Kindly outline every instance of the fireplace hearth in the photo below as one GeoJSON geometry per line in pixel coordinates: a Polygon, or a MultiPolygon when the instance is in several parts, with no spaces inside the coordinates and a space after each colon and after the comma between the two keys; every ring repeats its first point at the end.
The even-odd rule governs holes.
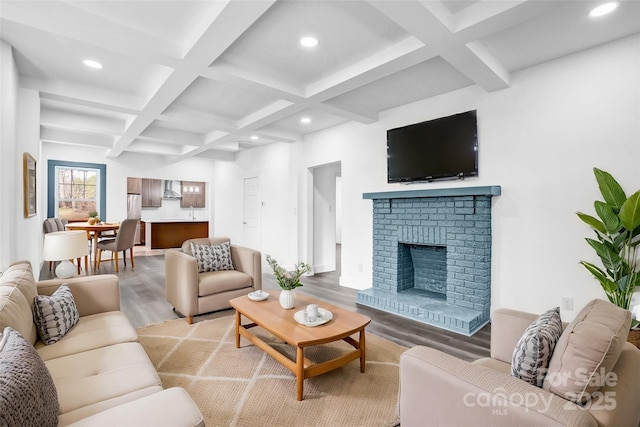
{"type": "Polygon", "coordinates": [[[470,336],[489,322],[491,295],[491,197],[502,193],[499,186],[372,193],[365,193],[362,198],[373,200],[373,287],[357,293],[357,303],[470,336]]]}

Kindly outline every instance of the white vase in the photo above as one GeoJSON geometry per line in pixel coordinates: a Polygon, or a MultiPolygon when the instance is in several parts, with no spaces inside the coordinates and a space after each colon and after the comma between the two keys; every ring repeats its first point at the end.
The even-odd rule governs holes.
{"type": "Polygon", "coordinates": [[[279,296],[279,302],[282,308],[285,309],[291,309],[294,307],[295,303],[295,295],[292,290],[282,290],[279,296]]]}

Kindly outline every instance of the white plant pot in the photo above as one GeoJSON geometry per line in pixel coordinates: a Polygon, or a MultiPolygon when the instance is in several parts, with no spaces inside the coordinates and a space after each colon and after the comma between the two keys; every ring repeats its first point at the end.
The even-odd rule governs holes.
{"type": "Polygon", "coordinates": [[[279,302],[282,308],[285,309],[291,309],[294,307],[295,303],[295,295],[293,291],[291,290],[282,290],[279,296],[279,302]]]}

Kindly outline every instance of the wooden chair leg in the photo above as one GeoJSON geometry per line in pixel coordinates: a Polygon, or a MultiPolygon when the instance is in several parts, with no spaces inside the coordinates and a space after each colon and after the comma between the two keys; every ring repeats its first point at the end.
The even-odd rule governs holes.
{"type": "Polygon", "coordinates": [[[96,260],[93,261],[97,264],[97,269],[100,269],[101,258],[102,250],[100,249],[98,249],[96,257],[96,260]]]}
{"type": "Polygon", "coordinates": [[[49,261],[49,271],[52,271],[53,261],[49,261]]]}
{"type": "Polygon", "coordinates": [[[89,256],[87,255],[85,255],[84,259],[85,269],[85,273],[86,271],[88,275],[88,268],[89,256]]]}
{"type": "Polygon", "coordinates": [[[193,324],[193,316],[186,316],[186,320],[189,325],[193,324]]]}
{"type": "Polygon", "coordinates": [[[114,251],[113,253],[115,258],[115,265],[116,273],[120,272],[119,271],[118,258],[118,251],[114,251]]]}
{"type": "Polygon", "coordinates": [[[77,260],[77,267],[78,275],[82,274],[81,273],[81,257],[78,257],[77,260]]]}
{"type": "Polygon", "coordinates": [[[135,268],[134,261],[133,248],[134,247],[130,248],[130,256],[132,267],[132,269],[135,268]]]}

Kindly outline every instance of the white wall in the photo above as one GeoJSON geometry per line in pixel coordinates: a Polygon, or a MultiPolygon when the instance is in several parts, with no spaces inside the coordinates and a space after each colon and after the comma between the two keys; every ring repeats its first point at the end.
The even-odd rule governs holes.
{"type": "Polygon", "coordinates": [[[591,231],[576,218],[575,211],[582,210],[592,213],[592,204],[599,194],[592,172],[594,166],[610,171],[630,193],[640,188],[640,36],[635,36],[513,74],[511,88],[488,94],[474,87],[387,111],[378,123],[366,126],[351,123],[311,135],[304,140],[304,168],[333,161],[342,161],[343,207],[342,284],[355,287],[371,286],[371,201],[361,199],[364,192],[461,186],[501,185],[503,194],[493,199],[492,307],[503,306],[537,312],[559,304],[562,296],[574,297],[575,311],[562,313],[568,321],[589,299],[605,297],[598,284],[577,262],[582,259],[598,260],[583,240],[591,231]],[[479,143],[479,177],[459,182],[405,185],[386,183],[386,129],[431,119],[471,109],[478,109],[479,143]]]}
{"type": "MultiPolygon", "coordinates": [[[[127,177],[138,177],[173,180],[189,180],[206,182],[206,208],[194,209],[197,220],[210,220],[210,235],[214,234],[214,188],[211,184],[213,180],[212,160],[195,158],[185,160],[179,163],[167,165],[155,156],[150,156],[142,154],[126,154],[116,159],[105,157],[107,153],[105,149],[99,148],[94,149],[68,145],[53,144],[44,142],[42,146],[42,166],[41,173],[42,190],[40,206],[47,207],[47,169],[46,164],[48,160],[61,160],[68,161],[106,164],[107,184],[106,188],[107,196],[107,209],[105,221],[119,221],[127,217],[127,177]]],[[[142,208],[142,220],[170,218],[177,218],[188,219],[192,209],[180,208],[180,200],[169,200],[163,199],[161,208],[142,208]]]]}
{"type": "Polygon", "coordinates": [[[16,206],[20,225],[17,230],[16,251],[20,255],[20,259],[28,259],[35,270],[39,270],[43,237],[42,236],[42,221],[46,216],[45,205],[40,203],[37,199],[45,190],[38,175],[42,176],[43,164],[40,160],[40,136],[39,132],[40,116],[40,105],[38,92],[33,90],[20,88],[18,92],[18,110],[16,126],[16,137],[18,144],[16,155],[19,160],[17,175],[19,179],[15,181],[14,188],[16,199],[20,200],[20,204],[16,206]],[[36,215],[25,219],[23,203],[24,191],[22,183],[23,177],[23,152],[27,152],[36,159],[36,215]],[[41,242],[36,245],[32,242],[41,242]]]}
{"type": "Polygon", "coordinates": [[[22,182],[18,175],[22,170],[22,163],[16,154],[18,145],[16,139],[16,119],[18,88],[18,74],[10,45],[0,39],[0,170],[0,193],[3,197],[0,206],[0,270],[4,268],[11,262],[17,260],[16,246],[16,232],[19,219],[22,215],[22,197],[18,198],[15,191],[15,182],[22,182]]]}
{"type": "Polygon", "coordinates": [[[217,199],[219,203],[216,212],[216,226],[221,235],[227,235],[235,242],[243,245],[243,229],[242,225],[244,193],[243,184],[245,177],[258,177],[261,206],[260,217],[260,243],[258,248],[265,254],[271,255],[287,267],[292,267],[298,261],[297,252],[298,232],[297,228],[298,216],[297,180],[291,178],[295,172],[295,163],[291,164],[292,152],[296,150],[293,144],[278,143],[241,152],[234,163],[217,162],[214,169],[217,199]]]}
{"type": "MultiPolygon", "coordinates": [[[[0,166],[2,170],[0,177],[0,192],[2,199],[0,206],[0,271],[10,263],[19,260],[29,260],[35,270],[39,268],[40,250],[42,205],[37,204],[37,215],[25,219],[24,212],[23,181],[23,153],[27,152],[39,162],[39,102],[37,92],[19,88],[19,77],[11,46],[0,39],[0,166]]],[[[42,187],[38,181],[36,190],[39,194],[42,187]]],[[[37,163],[36,168],[40,170],[41,164],[37,163]]]]}

